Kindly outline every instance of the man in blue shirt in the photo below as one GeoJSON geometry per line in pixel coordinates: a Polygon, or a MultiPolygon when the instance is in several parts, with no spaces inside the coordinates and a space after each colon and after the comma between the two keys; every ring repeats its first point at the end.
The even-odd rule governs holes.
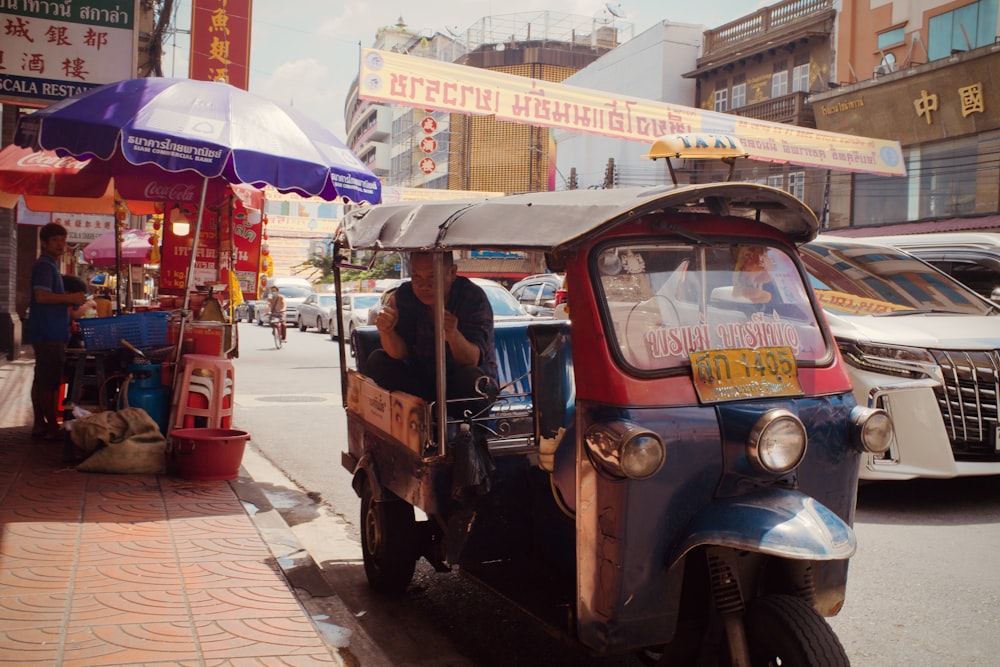
{"type": "MultiPolygon", "coordinates": [[[[436,397],[435,333],[433,316],[434,292],[434,253],[420,252],[410,255],[411,280],[402,284],[377,316],[375,324],[379,331],[382,349],[373,351],[367,361],[366,371],[369,377],[385,389],[403,391],[433,402],[436,397]]],[[[444,253],[444,337],[446,345],[446,382],[448,399],[475,399],[454,404],[452,413],[459,417],[465,412],[475,414],[492,404],[497,390],[497,368],[494,345],[492,309],[484,291],[469,279],[458,275],[451,253],[444,253]],[[487,385],[479,381],[484,376],[490,379],[487,385]],[[482,395],[477,389],[487,389],[487,397],[482,395]]]]}
{"type": "Polygon", "coordinates": [[[29,310],[29,334],[35,357],[34,375],[31,395],[34,417],[31,435],[38,438],[54,439],[60,436],[58,421],[58,393],[62,380],[66,347],[70,333],[70,317],[69,306],[79,306],[86,301],[86,293],[65,293],[59,262],[66,250],[67,230],[59,224],[50,223],[43,226],[39,233],[41,253],[31,270],[31,294],[29,310]]]}

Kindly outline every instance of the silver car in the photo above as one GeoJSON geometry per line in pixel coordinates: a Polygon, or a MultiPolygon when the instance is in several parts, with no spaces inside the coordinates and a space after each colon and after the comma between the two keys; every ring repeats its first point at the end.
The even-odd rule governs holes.
{"type": "Polygon", "coordinates": [[[336,315],[336,295],[332,293],[312,293],[298,307],[298,313],[296,324],[300,331],[305,331],[312,326],[321,333],[325,333],[335,327],[334,319],[336,315]]]}

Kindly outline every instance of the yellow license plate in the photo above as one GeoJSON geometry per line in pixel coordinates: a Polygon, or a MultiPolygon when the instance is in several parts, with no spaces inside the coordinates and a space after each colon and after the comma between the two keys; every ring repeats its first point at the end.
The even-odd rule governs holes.
{"type": "Polygon", "coordinates": [[[797,375],[797,365],[791,347],[762,347],[754,349],[735,349],[702,351],[689,354],[696,390],[701,402],[717,402],[759,397],[792,396],[803,394],[797,375]]]}

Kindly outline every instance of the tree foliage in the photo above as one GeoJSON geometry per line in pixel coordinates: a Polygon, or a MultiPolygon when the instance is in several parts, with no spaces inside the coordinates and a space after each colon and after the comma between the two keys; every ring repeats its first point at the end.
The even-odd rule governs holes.
{"type": "MultiPolygon", "coordinates": [[[[400,263],[400,256],[397,252],[378,256],[371,269],[364,270],[354,269],[341,269],[342,281],[372,280],[401,277],[397,267],[400,263]]],[[[320,276],[315,283],[334,283],[332,254],[324,255],[316,255],[296,266],[296,268],[304,271],[311,269],[320,276]]]]}

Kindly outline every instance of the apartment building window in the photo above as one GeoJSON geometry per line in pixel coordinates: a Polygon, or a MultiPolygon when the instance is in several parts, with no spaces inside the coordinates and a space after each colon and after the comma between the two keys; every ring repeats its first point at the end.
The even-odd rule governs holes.
{"type": "Polygon", "coordinates": [[[877,34],[877,45],[879,49],[885,49],[894,46],[900,45],[904,43],[905,35],[905,27],[899,27],[877,34]]]}
{"type": "Polygon", "coordinates": [[[810,77],[810,66],[808,62],[794,67],[792,71],[792,92],[808,92],[810,87],[809,81],[810,77]]]}
{"type": "Polygon", "coordinates": [[[746,105],[746,83],[735,84],[732,89],[731,104],[733,109],[737,109],[746,105]]]}
{"type": "Polygon", "coordinates": [[[776,175],[771,175],[767,176],[767,185],[779,189],[783,189],[784,183],[784,174],[778,174],[776,175]]]}
{"type": "Polygon", "coordinates": [[[800,199],[804,199],[805,193],[805,171],[788,172],[788,184],[787,191],[793,195],[800,199]]]}
{"type": "Polygon", "coordinates": [[[781,71],[776,71],[772,74],[771,83],[771,99],[784,96],[788,94],[788,70],[783,70],[781,71]]]}
{"type": "Polygon", "coordinates": [[[725,88],[720,90],[716,90],[714,94],[714,102],[713,109],[718,112],[724,112],[728,111],[728,92],[725,88]]]}
{"type": "Polygon", "coordinates": [[[981,0],[930,18],[928,25],[928,59],[933,60],[949,57],[954,51],[964,51],[993,43],[995,39],[998,13],[998,0],[981,0]]]}

